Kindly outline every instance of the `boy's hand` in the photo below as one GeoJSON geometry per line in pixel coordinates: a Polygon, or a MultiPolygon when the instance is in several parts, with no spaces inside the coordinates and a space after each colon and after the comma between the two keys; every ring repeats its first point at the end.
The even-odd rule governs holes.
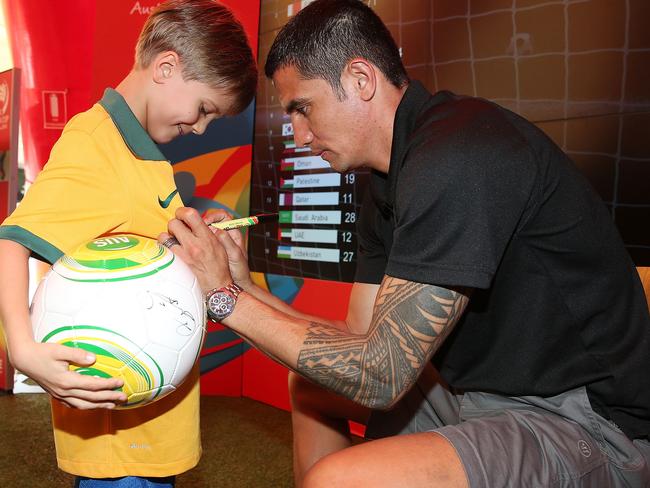
{"type": "Polygon", "coordinates": [[[126,401],[126,395],[122,392],[114,390],[123,386],[123,381],[118,378],[100,378],[83,375],[69,370],[69,365],[90,366],[95,362],[95,357],[91,354],[84,350],[51,343],[42,343],[32,342],[23,344],[18,348],[12,349],[12,362],[14,367],[35,381],[41,386],[52,396],[70,407],[85,409],[105,408],[112,409],[119,403],[126,401]]]}

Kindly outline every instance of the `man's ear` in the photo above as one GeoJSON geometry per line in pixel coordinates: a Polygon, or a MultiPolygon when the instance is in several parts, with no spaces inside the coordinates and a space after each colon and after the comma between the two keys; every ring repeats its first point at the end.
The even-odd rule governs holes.
{"type": "Polygon", "coordinates": [[[180,62],[178,54],[173,51],[167,51],[157,54],[151,65],[153,79],[155,83],[164,83],[175,75],[180,69],[180,62]]]}
{"type": "Polygon", "coordinates": [[[364,59],[357,58],[348,62],[344,71],[344,73],[348,79],[348,83],[353,83],[352,87],[359,95],[362,100],[369,101],[374,95],[377,88],[377,74],[375,66],[364,59]]]}

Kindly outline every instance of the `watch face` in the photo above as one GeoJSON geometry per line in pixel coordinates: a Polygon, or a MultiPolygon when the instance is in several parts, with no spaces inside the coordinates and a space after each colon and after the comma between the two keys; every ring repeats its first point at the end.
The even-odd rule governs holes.
{"type": "Polygon", "coordinates": [[[211,319],[219,321],[224,319],[232,313],[235,305],[235,299],[230,295],[224,292],[218,291],[211,295],[207,303],[208,313],[211,319]]]}

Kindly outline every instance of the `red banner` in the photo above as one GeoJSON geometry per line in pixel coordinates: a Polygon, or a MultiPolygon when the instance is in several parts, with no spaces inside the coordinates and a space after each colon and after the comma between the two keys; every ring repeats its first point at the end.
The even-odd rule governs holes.
{"type": "Polygon", "coordinates": [[[8,214],[9,187],[9,181],[0,181],[0,222],[4,220],[8,214]]]}
{"type": "MultiPolygon", "coordinates": [[[[18,113],[19,69],[5,71],[0,73],[0,224],[15,207],[17,198],[18,186],[17,167],[18,113]]],[[[3,333],[0,326],[0,391],[11,390],[13,386],[13,370],[8,360],[3,333]]]]}
{"type": "MultiPolygon", "coordinates": [[[[96,100],[100,99],[106,87],[114,87],[126,76],[134,64],[135,46],[140,31],[151,10],[160,3],[160,0],[113,0],[96,2],[94,16],[94,34],[93,43],[91,99],[96,100]]],[[[221,0],[221,3],[229,7],[244,26],[256,58],[257,53],[260,0],[221,0]]]]}
{"type": "MultiPolygon", "coordinates": [[[[8,150],[11,144],[12,112],[14,96],[14,70],[0,72],[0,152],[4,152],[8,150]]],[[[0,179],[6,179],[6,176],[0,173],[0,179]]],[[[3,157],[2,164],[6,164],[3,157]]],[[[2,166],[0,170],[4,169],[2,166]]]]}

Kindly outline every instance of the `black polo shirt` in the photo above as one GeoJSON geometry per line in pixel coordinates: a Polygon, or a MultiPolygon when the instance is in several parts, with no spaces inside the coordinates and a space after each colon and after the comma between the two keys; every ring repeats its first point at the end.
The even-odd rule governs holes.
{"type": "Polygon", "coordinates": [[[631,438],[649,437],[650,426],[650,318],[639,277],[604,204],[562,151],[533,125],[513,113],[484,100],[440,92],[432,96],[417,82],[410,84],[396,114],[389,174],[373,173],[358,225],[359,247],[356,282],[379,283],[384,274],[421,283],[474,288],[467,311],[434,359],[444,379],[460,390],[488,391],[510,396],[551,396],[585,385],[594,410],[614,422],[631,438]]]}

